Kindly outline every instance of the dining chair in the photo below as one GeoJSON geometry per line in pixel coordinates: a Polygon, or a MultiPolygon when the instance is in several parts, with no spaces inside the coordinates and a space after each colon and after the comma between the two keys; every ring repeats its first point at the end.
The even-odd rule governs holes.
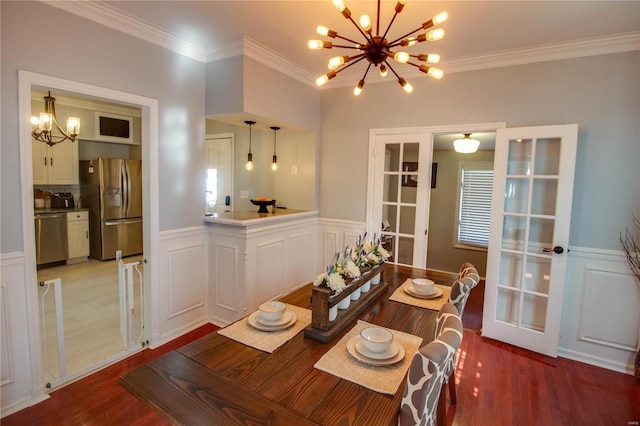
{"type": "MultiPolygon", "coordinates": [[[[470,262],[465,262],[460,269],[459,279],[455,281],[451,288],[449,302],[456,307],[460,317],[462,318],[466,302],[472,289],[476,287],[479,281],[479,275],[475,267],[470,262]]],[[[446,367],[446,373],[445,384],[448,384],[449,390],[449,394],[451,405],[457,405],[457,398],[454,373],[455,373],[456,357],[454,353],[454,357],[450,359],[446,367]]],[[[440,331],[436,323],[435,337],[437,337],[440,331]]]]}
{"type": "Polygon", "coordinates": [[[440,426],[446,424],[446,411],[442,390],[446,375],[445,369],[450,359],[454,357],[462,341],[463,331],[461,319],[455,307],[449,303],[445,303],[440,310],[436,320],[442,332],[431,342],[420,348],[413,358],[407,374],[407,378],[398,421],[398,425],[436,425],[436,420],[440,426]]]}

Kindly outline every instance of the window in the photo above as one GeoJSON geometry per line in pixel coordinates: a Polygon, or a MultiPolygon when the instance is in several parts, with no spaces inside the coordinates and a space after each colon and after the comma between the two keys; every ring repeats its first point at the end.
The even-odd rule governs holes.
{"type": "Polygon", "coordinates": [[[458,224],[456,234],[456,247],[480,250],[484,250],[488,247],[491,213],[491,203],[493,176],[493,164],[489,162],[461,162],[459,168],[458,224]]]}

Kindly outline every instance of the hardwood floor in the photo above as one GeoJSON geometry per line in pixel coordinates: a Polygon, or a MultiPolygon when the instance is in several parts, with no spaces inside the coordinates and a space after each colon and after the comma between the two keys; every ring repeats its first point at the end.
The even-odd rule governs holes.
{"type": "MultiPolygon", "coordinates": [[[[463,319],[465,330],[458,358],[457,383],[457,406],[448,406],[447,417],[450,425],[478,425],[483,426],[510,425],[635,425],[640,419],[640,384],[631,376],[560,358],[555,359],[481,337],[466,317],[478,319],[477,300],[467,302],[463,319]]],[[[215,326],[208,324],[155,350],[146,350],[77,382],[53,392],[50,399],[2,419],[2,426],[33,424],[44,425],[101,425],[163,425],[169,423],[119,386],[118,381],[120,376],[155,358],[216,330],[215,326]]]]}
{"type": "MultiPolygon", "coordinates": [[[[42,269],[38,271],[38,280],[43,281],[61,278],[64,336],[67,374],[71,375],[123,352],[125,348],[120,332],[120,314],[118,276],[118,267],[115,261],[99,261],[91,258],[91,261],[42,269]]],[[[45,296],[47,287],[39,286],[41,340],[43,349],[42,360],[45,382],[55,382],[60,376],[58,365],[58,348],[53,285],[45,296]]],[[[142,312],[140,304],[140,288],[137,275],[134,275],[134,297],[136,302],[135,309],[138,314],[142,312]]],[[[141,331],[141,315],[137,315],[135,329],[137,338],[141,331]]],[[[143,256],[133,256],[124,259],[125,264],[140,260],[143,256]]]]}

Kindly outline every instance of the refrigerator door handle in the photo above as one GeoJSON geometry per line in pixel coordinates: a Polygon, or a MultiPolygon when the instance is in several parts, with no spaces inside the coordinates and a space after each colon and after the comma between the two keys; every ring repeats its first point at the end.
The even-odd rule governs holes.
{"type": "Polygon", "coordinates": [[[121,162],[120,171],[121,187],[122,195],[121,193],[122,205],[122,209],[124,210],[125,216],[128,216],[128,192],[129,188],[127,182],[126,163],[124,160],[120,160],[121,162]]]}
{"type": "Polygon", "coordinates": [[[105,221],[104,224],[106,226],[114,226],[126,224],[137,223],[142,222],[142,218],[137,218],[135,219],[127,219],[112,221],[105,221]]]}
{"type": "Polygon", "coordinates": [[[127,191],[126,208],[126,214],[128,218],[131,214],[131,209],[130,205],[131,199],[131,176],[129,163],[126,161],[123,163],[125,164],[126,178],[127,191]]]}

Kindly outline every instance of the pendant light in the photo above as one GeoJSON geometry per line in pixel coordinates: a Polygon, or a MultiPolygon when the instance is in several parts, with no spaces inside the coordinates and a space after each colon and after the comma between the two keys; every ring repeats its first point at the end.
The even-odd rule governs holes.
{"type": "Polygon", "coordinates": [[[252,125],[256,124],[256,122],[254,121],[244,121],[246,122],[244,123],[249,125],[249,150],[246,164],[245,165],[246,170],[251,171],[254,167],[252,159],[251,144],[252,146],[252,125]]]}
{"type": "Polygon", "coordinates": [[[275,172],[278,168],[277,162],[276,145],[277,131],[280,130],[280,127],[272,126],[271,129],[274,130],[274,153],[272,159],[271,169],[275,172]]]}
{"type": "Polygon", "coordinates": [[[462,139],[458,139],[454,141],[454,148],[456,152],[463,153],[472,153],[476,152],[480,144],[478,140],[470,138],[471,133],[464,133],[464,137],[462,139]]]}

